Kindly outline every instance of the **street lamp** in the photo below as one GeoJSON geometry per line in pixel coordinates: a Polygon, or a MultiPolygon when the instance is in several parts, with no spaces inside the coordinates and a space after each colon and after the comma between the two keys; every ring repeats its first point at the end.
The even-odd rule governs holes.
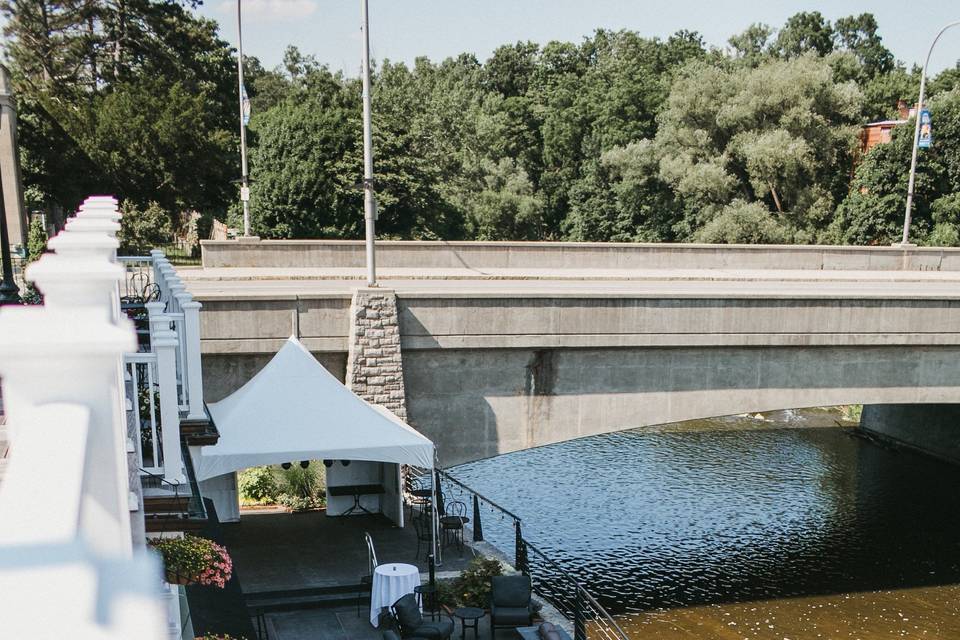
{"type": "Polygon", "coordinates": [[[0,281],[0,306],[16,304],[22,304],[22,300],[19,294],[19,288],[13,278],[13,271],[8,230],[5,202],[3,197],[2,178],[0,178],[0,265],[2,265],[2,281],[0,281]]]}
{"type": "Polygon", "coordinates": [[[937,34],[930,46],[922,70],[919,98],[915,115],[915,129],[913,138],[911,162],[908,184],[904,223],[901,246],[910,246],[909,240],[916,169],[921,122],[921,113],[924,104],[927,69],[933,49],[939,39],[949,28],[960,25],[960,20],[945,25],[937,34]]]}
{"type": "Polygon", "coordinates": [[[244,83],[242,37],[241,12],[241,0],[237,0],[238,50],[238,90],[240,126],[241,162],[241,199],[243,210],[243,237],[251,237],[251,228],[249,206],[249,186],[246,141],[246,127],[249,114],[249,101],[246,95],[244,83]]]}

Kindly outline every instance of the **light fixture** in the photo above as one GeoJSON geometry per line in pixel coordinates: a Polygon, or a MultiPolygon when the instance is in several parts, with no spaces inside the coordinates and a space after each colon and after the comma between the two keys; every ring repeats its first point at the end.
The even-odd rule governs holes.
{"type": "Polygon", "coordinates": [[[308,468],[311,461],[307,460],[303,460],[301,461],[300,462],[300,467],[304,469],[308,468]]]}
{"type": "Polygon", "coordinates": [[[292,464],[289,462],[285,462],[281,464],[281,467],[285,470],[287,470],[291,468],[292,464]]]}
{"type": "Polygon", "coordinates": [[[345,467],[349,466],[349,465],[351,461],[349,460],[341,460],[341,464],[345,467]]]}
{"type": "Polygon", "coordinates": [[[323,462],[324,466],[328,468],[332,467],[334,463],[334,461],[330,459],[324,459],[323,462]]]}

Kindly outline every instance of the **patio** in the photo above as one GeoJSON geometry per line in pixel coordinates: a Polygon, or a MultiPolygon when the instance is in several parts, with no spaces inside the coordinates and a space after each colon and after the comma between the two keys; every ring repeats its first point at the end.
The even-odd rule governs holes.
{"type": "MultiPolygon", "coordinates": [[[[367,531],[373,538],[379,563],[402,562],[417,565],[424,575],[428,571],[426,543],[422,544],[417,559],[417,539],[413,526],[399,528],[382,515],[327,518],[324,511],[289,513],[276,511],[264,512],[244,510],[239,523],[225,523],[221,525],[223,538],[231,554],[245,594],[355,586],[367,571],[367,552],[363,535],[367,531]]],[[[463,569],[473,557],[473,551],[465,545],[462,554],[453,546],[444,549],[442,566],[437,567],[438,575],[463,569]]]]}
{"type": "MultiPolygon", "coordinates": [[[[344,608],[272,613],[267,615],[267,627],[270,640],[382,640],[382,632],[372,627],[364,616],[357,617],[355,607],[344,608]]],[[[498,629],[493,637],[497,640],[515,640],[520,637],[514,629],[498,629]]],[[[489,623],[489,615],[479,621],[477,637],[483,640],[490,638],[489,623]]],[[[461,637],[461,622],[457,621],[452,638],[457,639],[461,637]]],[[[466,639],[472,640],[474,634],[468,629],[466,639]]]]}

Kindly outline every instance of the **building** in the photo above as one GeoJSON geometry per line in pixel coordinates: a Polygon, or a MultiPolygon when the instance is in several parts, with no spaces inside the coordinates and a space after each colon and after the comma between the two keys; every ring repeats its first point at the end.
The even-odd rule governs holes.
{"type": "Polygon", "coordinates": [[[865,124],[861,132],[861,152],[866,153],[873,147],[879,144],[884,144],[890,142],[892,138],[892,132],[895,127],[906,123],[915,115],[916,111],[915,107],[909,107],[905,101],[901,100],[897,103],[898,119],[884,120],[865,124]]]}

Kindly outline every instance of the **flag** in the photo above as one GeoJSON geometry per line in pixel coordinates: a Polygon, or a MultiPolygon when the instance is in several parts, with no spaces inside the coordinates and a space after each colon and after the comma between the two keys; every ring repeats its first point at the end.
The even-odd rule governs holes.
{"type": "Polygon", "coordinates": [[[241,86],[241,108],[242,122],[244,126],[248,126],[250,120],[251,106],[248,95],[244,86],[241,86]]]}
{"type": "Polygon", "coordinates": [[[929,148],[932,143],[932,121],[929,109],[922,109],[919,115],[920,121],[920,127],[918,141],[918,148],[929,148]]]}

